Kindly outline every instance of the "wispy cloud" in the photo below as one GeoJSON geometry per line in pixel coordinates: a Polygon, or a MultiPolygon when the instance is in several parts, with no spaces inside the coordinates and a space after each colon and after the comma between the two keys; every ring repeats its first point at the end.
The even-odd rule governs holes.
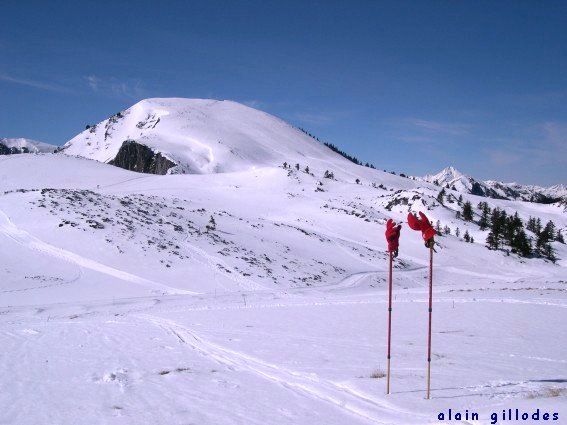
{"type": "Polygon", "coordinates": [[[567,125],[562,123],[554,122],[545,122],[542,127],[545,139],[548,144],[556,150],[563,154],[564,154],[563,159],[567,160],[567,125]]]}
{"type": "Polygon", "coordinates": [[[99,88],[99,84],[101,80],[97,77],[93,75],[89,75],[91,76],[86,76],[85,79],[86,80],[89,87],[90,87],[92,91],[97,92],[99,88]]]}
{"type": "Polygon", "coordinates": [[[470,137],[473,126],[468,124],[457,122],[448,122],[436,121],[419,118],[403,118],[391,120],[385,123],[391,138],[403,142],[418,145],[427,145],[430,147],[433,145],[443,145],[460,143],[470,137]]]}
{"type": "Polygon", "coordinates": [[[90,90],[95,93],[105,96],[117,98],[136,99],[147,97],[147,92],[143,86],[142,80],[137,79],[131,79],[123,80],[113,77],[104,78],[94,75],[89,75],[84,77],[84,81],[90,90]]]}
{"type": "Polygon", "coordinates": [[[541,167],[563,167],[567,166],[567,124],[554,121],[546,121],[533,127],[525,128],[523,132],[514,137],[507,138],[491,139],[495,148],[486,148],[485,152],[490,162],[496,166],[517,166],[521,165],[528,168],[541,167]]]}
{"type": "Polygon", "coordinates": [[[453,123],[434,121],[422,119],[404,119],[406,125],[414,129],[431,134],[461,135],[467,134],[469,131],[471,126],[466,124],[458,123],[453,123]]]}
{"type": "Polygon", "coordinates": [[[488,149],[485,151],[488,158],[489,162],[498,167],[504,166],[508,166],[513,165],[522,160],[523,156],[520,152],[512,152],[508,149],[503,149],[497,148],[495,149],[488,149]]]}
{"type": "Polygon", "coordinates": [[[147,92],[144,88],[141,80],[135,79],[122,80],[114,77],[106,78],[102,78],[95,75],[90,75],[82,77],[82,81],[79,79],[68,79],[72,87],[64,86],[50,82],[18,77],[0,72],[0,81],[52,92],[70,94],[78,94],[90,92],[105,96],[124,99],[139,99],[146,96],[147,92]]]}
{"type": "Polygon", "coordinates": [[[70,94],[74,93],[74,91],[66,87],[64,87],[54,83],[35,80],[16,77],[9,75],[0,73],[0,81],[21,85],[42,90],[50,91],[54,92],[70,94]]]}
{"type": "Polygon", "coordinates": [[[283,106],[285,112],[281,115],[286,119],[290,120],[293,122],[300,122],[308,125],[321,126],[330,125],[340,121],[344,121],[353,115],[353,111],[346,109],[318,109],[306,108],[292,104],[283,106]]]}
{"type": "Polygon", "coordinates": [[[292,115],[292,117],[298,120],[308,124],[319,125],[327,124],[333,121],[336,118],[332,114],[324,113],[325,112],[319,113],[303,113],[299,112],[292,115]]]}

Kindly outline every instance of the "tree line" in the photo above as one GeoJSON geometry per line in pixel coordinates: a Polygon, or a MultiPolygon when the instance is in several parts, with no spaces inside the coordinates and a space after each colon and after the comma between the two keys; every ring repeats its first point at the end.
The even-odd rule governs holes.
{"type": "MultiPolygon", "coordinates": [[[[551,243],[556,242],[565,243],[563,236],[551,219],[544,226],[540,218],[530,216],[526,224],[520,217],[517,211],[513,214],[509,214],[504,210],[497,207],[491,209],[486,201],[478,202],[479,217],[476,222],[481,231],[488,231],[485,243],[486,248],[493,250],[506,249],[523,257],[542,257],[554,262],[558,259],[551,243]],[[527,231],[532,233],[533,237],[529,236],[527,231]]],[[[470,201],[464,201],[461,194],[457,201],[461,208],[456,214],[456,218],[475,223],[475,211],[470,201]]],[[[444,203],[446,196],[445,187],[437,194],[437,200],[440,204],[444,203]]],[[[442,229],[439,222],[436,229],[442,234],[451,234],[447,225],[442,229]]],[[[464,238],[468,243],[471,239],[467,231],[464,238]]]]}

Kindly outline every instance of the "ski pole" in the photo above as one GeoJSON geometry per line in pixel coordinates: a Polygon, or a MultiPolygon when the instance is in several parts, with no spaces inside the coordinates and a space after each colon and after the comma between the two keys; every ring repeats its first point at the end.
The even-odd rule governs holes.
{"type": "Polygon", "coordinates": [[[386,226],[386,230],[385,234],[388,245],[389,259],[389,290],[388,313],[388,331],[387,364],[387,384],[386,393],[390,395],[390,374],[391,352],[391,334],[392,312],[392,282],[393,258],[397,257],[398,254],[399,240],[401,228],[401,224],[396,224],[392,219],[388,219],[386,226]]]}
{"type": "Polygon", "coordinates": [[[388,342],[387,365],[387,394],[390,394],[390,373],[391,351],[391,333],[392,311],[392,264],[393,260],[392,255],[392,251],[389,254],[389,300],[388,315],[389,313],[388,322],[388,342]]]}
{"type": "Polygon", "coordinates": [[[431,348],[432,326],[432,302],[433,280],[433,243],[431,243],[429,249],[430,247],[430,254],[429,277],[429,318],[428,341],[428,359],[427,357],[428,365],[427,388],[427,399],[430,399],[430,391],[431,369],[431,348]]]}
{"type": "Polygon", "coordinates": [[[414,230],[422,232],[422,237],[425,242],[425,246],[430,249],[429,278],[429,318],[428,341],[428,350],[427,359],[428,363],[427,380],[427,399],[430,399],[431,362],[431,348],[432,326],[432,302],[433,280],[433,256],[435,243],[434,238],[437,232],[433,228],[430,221],[424,213],[419,211],[420,219],[410,212],[408,214],[407,218],[409,227],[414,230]]]}

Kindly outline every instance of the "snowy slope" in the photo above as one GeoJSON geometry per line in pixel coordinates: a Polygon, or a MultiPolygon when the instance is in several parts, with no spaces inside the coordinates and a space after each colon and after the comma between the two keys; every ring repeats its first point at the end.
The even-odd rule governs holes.
{"type": "Polygon", "coordinates": [[[57,148],[57,146],[29,139],[23,138],[0,138],[0,144],[1,144],[9,148],[15,148],[19,150],[26,149],[31,153],[53,153],[57,148]]]}
{"type": "MultiPolygon", "coordinates": [[[[91,133],[93,139],[70,143],[66,151],[92,159],[61,155],[20,155],[0,157],[0,289],[2,296],[0,313],[0,383],[0,424],[74,423],[151,424],[439,424],[438,412],[476,410],[481,414],[480,424],[490,424],[490,414],[505,408],[548,411],[567,419],[567,328],[567,246],[554,242],[558,263],[485,249],[486,234],[476,224],[456,219],[458,191],[448,190],[444,206],[437,203],[438,186],[354,165],[308,139],[295,138],[296,130],[272,117],[231,102],[188,101],[202,109],[228,108],[231,116],[240,110],[249,126],[229,132],[225,119],[210,110],[200,131],[213,152],[212,161],[191,142],[185,152],[179,131],[153,133],[155,148],[177,158],[184,170],[198,174],[158,176],[131,172],[104,164],[126,123],[109,126],[108,147],[95,136],[105,125],[91,133]],[[408,211],[421,210],[453,229],[468,230],[477,242],[470,244],[455,236],[440,237],[434,260],[434,310],[432,400],[425,401],[428,255],[420,236],[403,225],[399,257],[394,263],[392,394],[386,397],[383,373],[386,363],[388,262],[383,232],[388,217],[404,223],[408,211]],[[244,134],[271,136],[251,138],[255,151],[248,152],[244,134]],[[302,163],[301,170],[281,168],[282,161],[302,163]],[[214,143],[214,132],[224,133],[226,145],[214,143]],[[326,169],[334,173],[335,180],[322,177],[326,169]]],[[[462,193],[476,207],[480,199],[524,218],[535,215],[567,232],[567,214],[558,206],[488,198],[462,193]]],[[[199,125],[189,119],[187,126],[196,134],[199,125]]],[[[122,119],[134,116],[134,106],[122,119]]]]}
{"type": "Polygon", "coordinates": [[[500,199],[518,200],[549,203],[551,201],[567,197],[567,188],[564,184],[560,184],[548,187],[543,187],[535,185],[521,185],[517,183],[505,183],[493,180],[483,181],[477,180],[472,177],[466,175],[451,166],[442,170],[436,174],[426,176],[420,179],[440,186],[452,188],[460,192],[500,199]]]}
{"type": "Polygon", "coordinates": [[[149,147],[165,156],[179,165],[169,172],[200,174],[243,171],[261,167],[281,165],[283,161],[303,164],[307,161],[320,164],[327,162],[344,165],[347,161],[299,130],[273,116],[235,102],[197,99],[172,99],[149,99],[141,101],[130,108],[86,130],[68,142],[64,147],[64,154],[80,156],[104,162],[114,159],[125,140],[132,140],[149,147]]]}

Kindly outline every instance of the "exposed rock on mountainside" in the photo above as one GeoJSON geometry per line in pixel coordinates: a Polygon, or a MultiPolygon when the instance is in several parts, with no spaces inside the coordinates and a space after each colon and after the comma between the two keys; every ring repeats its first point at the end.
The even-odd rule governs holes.
{"type": "Polygon", "coordinates": [[[7,155],[27,153],[51,153],[55,151],[57,147],[56,146],[23,138],[0,138],[0,155],[7,155]]]}
{"type": "Polygon", "coordinates": [[[108,163],[131,171],[143,173],[165,175],[170,168],[176,166],[176,164],[163,156],[159,153],[154,152],[151,148],[131,140],[125,140],[114,159],[108,163]]]}
{"type": "Polygon", "coordinates": [[[4,144],[0,143],[0,155],[7,155],[11,154],[11,150],[6,146],[4,144]]]}

